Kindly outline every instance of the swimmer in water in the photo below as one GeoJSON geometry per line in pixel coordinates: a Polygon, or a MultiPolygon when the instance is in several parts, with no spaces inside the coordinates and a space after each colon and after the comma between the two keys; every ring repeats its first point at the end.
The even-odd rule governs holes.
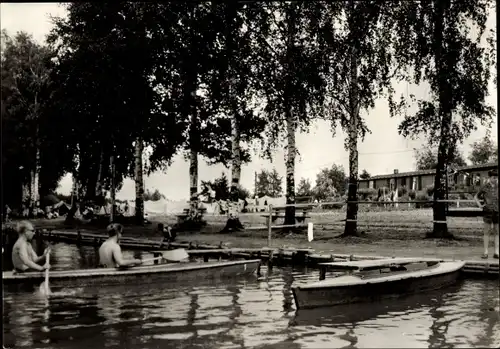
{"type": "Polygon", "coordinates": [[[129,266],[134,266],[142,264],[142,260],[138,259],[124,260],[119,243],[121,237],[123,232],[123,227],[121,224],[113,223],[108,225],[107,229],[109,237],[101,246],[99,249],[99,254],[100,266],[106,268],[111,268],[129,266]]]}
{"type": "Polygon", "coordinates": [[[12,261],[16,272],[43,271],[51,267],[48,265],[40,266],[42,265],[36,264],[46,259],[46,255],[50,252],[50,248],[46,248],[42,256],[38,256],[33,249],[31,242],[35,233],[33,225],[28,221],[22,221],[17,224],[17,229],[19,236],[13,247],[12,256],[12,261]]]}

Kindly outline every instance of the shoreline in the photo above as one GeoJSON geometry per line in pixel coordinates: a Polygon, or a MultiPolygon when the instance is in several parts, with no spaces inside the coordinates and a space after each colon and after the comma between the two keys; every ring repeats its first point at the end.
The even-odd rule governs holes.
{"type": "MultiPolygon", "coordinates": [[[[422,226],[406,231],[396,226],[392,227],[374,227],[368,230],[360,237],[337,238],[339,231],[335,229],[330,229],[324,224],[314,224],[314,239],[311,243],[307,241],[306,233],[283,236],[272,233],[271,247],[278,248],[282,247],[293,248],[311,248],[320,253],[329,253],[363,255],[370,256],[425,257],[449,259],[479,260],[483,252],[482,243],[482,233],[479,223],[477,229],[453,229],[456,240],[438,239],[425,239],[426,226],[422,226]]],[[[176,242],[188,242],[219,245],[221,241],[233,248],[260,248],[267,247],[267,231],[250,230],[234,233],[218,233],[224,226],[225,220],[220,218],[218,223],[213,217],[207,216],[208,226],[199,232],[178,232],[176,242]]],[[[157,223],[171,224],[173,217],[162,216],[160,217],[151,217],[151,223],[143,226],[131,225],[125,225],[125,236],[139,238],[157,239],[161,236],[155,231],[157,223]]],[[[106,228],[86,224],[70,227],[64,225],[63,219],[51,220],[32,220],[37,229],[49,229],[70,231],[95,232],[104,233],[106,228]]],[[[248,225],[248,216],[242,216],[243,225],[248,225]]],[[[490,245],[492,254],[488,260],[497,261],[492,258],[494,245],[490,245]]]]}

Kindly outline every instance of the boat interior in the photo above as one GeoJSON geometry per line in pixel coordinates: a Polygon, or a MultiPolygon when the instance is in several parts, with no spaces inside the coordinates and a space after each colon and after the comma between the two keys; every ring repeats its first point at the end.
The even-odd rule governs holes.
{"type": "Polygon", "coordinates": [[[322,263],[322,266],[326,267],[329,271],[333,272],[333,277],[337,277],[349,275],[364,279],[376,278],[381,276],[381,274],[390,274],[392,275],[423,270],[428,270],[439,265],[440,260],[431,260],[408,258],[408,259],[401,258],[397,259],[370,260],[334,263],[322,263]]]}

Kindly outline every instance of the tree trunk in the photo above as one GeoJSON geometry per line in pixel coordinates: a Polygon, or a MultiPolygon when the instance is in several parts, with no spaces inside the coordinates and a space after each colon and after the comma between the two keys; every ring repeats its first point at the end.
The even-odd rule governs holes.
{"type": "Polygon", "coordinates": [[[448,161],[448,150],[451,146],[450,141],[450,129],[452,121],[452,116],[450,102],[452,96],[449,96],[449,85],[446,72],[447,68],[444,62],[443,45],[443,22],[445,19],[445,12],[449,2],[445,3],[441,0],[435,0],[434,27],[434,32],[433,36],[435,48],[435,59],[436,69],[439,75],[438,81],[439,85],[439,116],[441,119],[441,132],[438,149],[436,172],[434,184],[433,220],[434,220],[432,233],[427,234],[427,237],[440,238],[453,238],[453,235],[449,233],[446,222],[446,204],[438,201],[444,199],[444,181],[447,175],[446,170],[446,164],[448,161]]]}
{"type": "MultiPolygon", "coordinates": [[[[292,82],[294,79],[294,65],[295,63],[293,55],[296,27],[296,15],[295,8],[289,8],[287,12],[287,60],[286,64],[287,70],[287,78],[285,90],[285,111],[287,139],[286,170],[286,205],[295,205],[295,180],[294,182],[296,147],[295,140],[296,122],[292,105],[292,82]]],[[[284,225],[295,225],[295,206],[287,206],[285,210],[285,216],[284,225]]],[[[285,233],[292,230],[288,228],[284,228],[285,233]]]]}
{"type": "Polygon", "coordinates": [[[115,159],[113,155],[110,157],[111,175],[111,204],[110,219],[110,223],[113,223],[115,219],[115,165],[114,161],[115,159]]]}
{"type": "MultiPolygon", "coordinates": [[[[198,191],[198,154],[197,150],[193,149],[190,149],[190,165],[189,169],[190,183],[190,196],[191,200],[196,197],[196,195],[198,191]]],[[[195,135],[191,135],[192,138],[195,135]]]]}
{"type": "Polygon", "coordinates": [[[190,118],[190,129],[189,133],[190,145],[190,165],[189,169],[190,185],[190,204],[189,219],[193,219],[196,220],[198,216],[198,209],[199,205],[198,196],[198,152],[200,143],[199,126],[195,96],[196,96],[195,88],[196,84],[193,82],[197,80],[195,79],[189,84],[188,91],[190,100],[189,107],[191,113],[190,118]]]}
{"type": "Polygon", "coordinates": [[[103,171],[104,155],[103,151],[101,149],[100,156],[99,165],[96,183],[95,193],[95,197],[97,198],[101,197],[102,193],[102,175],[103,171]]]}
{"type": "Polygon", "coordinates": [[[238,216],[238,203],[239,199],[238,192],[241,173],[240,131],[238,114],[236,108],[233,108],[233,116],[231,119],[232,145],[231,183],[229,203],[228,218],[226,225],[221,232],[229,232],[235,230],[240,230],[244,229],[238,216]]]}
{"type": "MultiPolygon", "coordinates": [[[[344,232],[341,236],[358,236],[357,225],[357,214],[358,210],[357,197],[358,171],[358,152],[357,147],[359,120],[359,115],[360,107],[358,85],[358,71],[359,60],[357,56],[357,51],[354,44],[351,49],[350,62],[350,75],[349,122],[348,138],[349,154],[349,166],[348,199],[346,214],[346,220],[344,232]]],[[[351,18],[354,13],[354,1],[350,0],[351,18]]],[[[350,32],[353,33],[352,21],[349,19],[350,32]]]]}
{"type": "Polygon", "coordinates": [[[30,174],[30,181],[29,212],[29,216],[36,218],[36,208],[38,207],[39,199],[39,172],[40,154],[40,150],[38,145],[36,146],[35,155],[33,168],[30,174]]]}
{"type": "Polygon", "coordinates": [[[136,223],[142,225],[144,222],[144,191],[143,168],[143,164],[142,160],[144,145],[142,139],[137,138],[135,145],[135,167],[134,171],[135,177],[136,204],[135,213],[136,223]]]}
{"type": "MultiPolygon", "coordinates": [[[[26,183],[22,185],[22,202],[21,204],[22,214],[24,214],[24,210],[27,208],[29,208],[30,198],[30,189],[31,185],[26,183]]],[[[30,178],[30,182],[31,184],[31,180],[30,178]]]]}
{"type": "Polygon", "coordinates": [[[74,221],[75,215],[78,209],[78,184],[77,171],[72,172],[72,186],[71,203],[71,207],[67,215],[66,216],[65,222],[66,224],[70,224],[74,221]]]}
{"type": "MultiPolygon", "coordinates": [[[[295,204],[295,163],[296,149],[295,138],[296,124],[292,109],[287,114],[286,124],[287,130],[287,145],[286,168],[286,205],[292,204],[291,205],[295,204]]],[[[295,206],[287,206],[285,212],[285,225],[291,225],[295,224],[295,206]]]]}
{"type": "Polygon", "coordinates": [[[231,123],[232,158],[231,165],[231,180],[230,193],[228,203],[228,219],[226,225],[221,232],[226,232],[234,230],[238,231],[244,229],[238,217],[239,211],[239,185],[241,174],[241,160],[240,137],[240,118],[238,109],[237,94],[234,89],[237,78],[233,58],[237,49],[235,37],[230,24],[237,17],[238,11],[238,5],[235,3],[225,8],[225,18],[226,24],[224,33],[226,56],[227,62],[226,71],[226,77],[229,83],[228,87],[227,96],[230,102],[232,114],[231,123]]]}

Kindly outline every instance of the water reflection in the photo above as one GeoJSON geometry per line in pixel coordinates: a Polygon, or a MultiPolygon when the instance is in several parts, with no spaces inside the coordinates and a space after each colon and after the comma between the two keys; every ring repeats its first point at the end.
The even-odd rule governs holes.
{"type": "MultiPolygon", "coordinates": [[[[222,283],[213,282],[174,284],[163,283],[142,285],[133,284],[105,287],[86,287],[83,292],[62,292],[48,301],[26,292],[5,292],[3,303],[4,341],[6,347],[25,348],[159,348],[340,348],[398,347],[493,347],[495,338],[500,337],[499,313],[493,309],[498,305],[498,282],[486,281],[468,281],[447,290],[409,297],[394,301],[309,310],[295,311],[291,287],[298,282],[317,280],[317,271],[307,271],[288,268],[274,268],[265,278],[227,280],[222,283]]],[[[54,265],[61,269],[80,267],[92,267],[95,262],[96,250],[92,247],[80,247],[58,244],[54,249],[54,265]]],[[[125,251],[129,258],[135,253],[125,251]]],[[[150,257],[145,253],[142,258],[150,257]]]]}

